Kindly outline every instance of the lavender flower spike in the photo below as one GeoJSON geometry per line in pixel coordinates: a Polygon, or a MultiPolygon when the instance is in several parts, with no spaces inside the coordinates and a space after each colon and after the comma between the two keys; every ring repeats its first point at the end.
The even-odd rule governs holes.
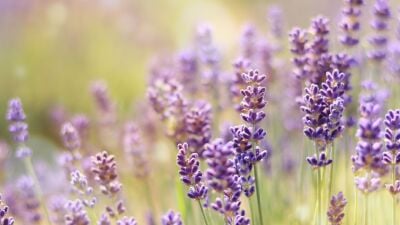
{"type": "Polygon", "coordinates": [[[391,16],[390,8],[388,4],[387,0],[376,0],[373,12],[375,17],[370,26],[375,30],[375,34],[369,40],[369,41],[373,48],[368,54],[368,57],[372,60],[376,62],[380,62],[386,58],[387,52],[388,35],[385,33],[388,29],[388,21],[391,16]]]}
{"type": "Polygon", "coordinates": [[[70,151],[74,151],[79,149],[81,146],[81,142],[79,134],[77,130],[72,124],[73,123],[66,122],[68,123],[64,123],[61,129],[61,136],[62,136],[65,147],[70,151]]]}
{"type": "Polygon", "coordinates": [[[6,119],[10,122],[9,129],[14,141],[20,145],[17,147],[17,151],[16,153],[17,157],[22,158],[29,157],[31,154],[31,150],[25,144],[29,137],[28,124],[24,121],[26,120],[26,116],[23,109],[21,101],[19,98],[14,98],[9,101],[8,105],[8,109],[6,119]]]}
{"type": "Polygon", "coordinates": [[[177,164],[180,168],[179,173],[181,177],[181,181],[186,185],[190,187],[189,189],[188,196],[189,198],[199,200],[206,198],[208,192],[208,188],[203,184],[202,179],[203,175],[199,168],[200,166],[199,157],[197,153],[192,153],[187,159],[187,155],[189,152],[189,147],[187,143],[178,144],[178,149],[179,151],[177,155],[177,164]]]}
{"type": "Polygon", "coordinates": [[[135,219],[131,217],[126,217],[126,216],[122,218],[123,219],[118,220],[116,224],[119,225],[137,225],[137,223],[135,219]]]}
{"type": "Polygon", "coordinates": [[[336,196],[332,196],[329,206],[327,214],[330,225],[341,225],[342,223],[342,221],[345,215],[344,213],[344,209],[347,203],[347,201],[342,192],[339,192],[336,196]]]}
{"type": "Polygon", "coordinates": [[[65,224],[68,225],[77,225],[75,224],[84,225],[89,225],[90,223],[90,221],[86,211],[85,210],[83,203],[78,199],[77,200],[68,202],[66,206],[68,213],[65,217],[65,224]]]}
{"type": "Polygon", "coordinates": [[[400,110],[399,109],[395,110],[389,110],[385,117],[384,124],[386,125],[385,134],[385,138],[386,148],[388,150],[383,153],[383,159],[384,163],[388,164],[392,164],[395,165],[400,163],[400,110]]]}
{"type": "Polygon", "coordinates": [[[343,9],[342,10],[342,20],[339,25],[343,32],[343,33],[344,34],[339,37],[340,42],[347,47],[352,47],[358,44],[359,42],[358,36],[357,38],[355,34],[355,33],[359,31],[361,26],[359,19],[360,19],[361,13],[361,7],[364,3],[364,0],[345,0],[345,5],[343,9]]]}
{"type": "Polygon", "coordinates": [[[175,212],[171,210],[169,212],[164,215],[163,215],[161,223],[163,225],[183,225],[180,214],[175,212]]]}

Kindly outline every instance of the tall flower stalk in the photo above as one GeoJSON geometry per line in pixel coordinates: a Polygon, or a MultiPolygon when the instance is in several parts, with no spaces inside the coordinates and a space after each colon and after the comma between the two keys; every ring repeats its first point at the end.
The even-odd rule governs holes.
{"type": "Polygon", "coordinates": [[[263,224],[262,208],[261,201],[260,187],[258,175],[257,162],[261,161],[267,157],[267,151],[263,149],[259,146],[259,142],[264,139],[266,132],[260,126],[261,121],[265,118],[266,114],[262,111],[266,104],[265,96],[266,88],[260,85],[265,80],[266,76],[259,74],[257,70],[251,70],[247,73],[242,74],[242,78],[248,84],[247,88],[240,90],[243,98],[240,104],[241,114],[240,113],[242,120],[247,124],[238,126],[232,128],[233,139],[236,157],[235,158],[236,166],[238,173],[241,178],[244,193],[247,197],[251,197],[255,191],[256,192],[258,213],[260,223],[263,224]],[[253,176],[250,174],[253,170],[253,176]]]}
{"type": "Polygon", "coordinates": [[[205,224],[209,225],[208,221],[205,215],[202,201],[206,199],[208,192],[208,187],[204,184],[203,179],[203,174],[200,170],[200,166],[199,157],[198,153],[191,153],[190,155],[189,147],[187,143],[179,144],[178,145],[177,164],[180,168],[179,172],[181,181],[189,188],[187,195],[190,198],[198,202],[200,210],[201,210],[205,224]]]}
{"type": "Polygon", "coordinates": [[[28,174],[34,183],[34,189],[36,194],[40,200],[40,204],[43,208],[47,220],[49,224],[52,224],[45,202],[40,184],[34,168],[32,162],[32,152],[30,148],[26,144],[28,140],[29,136],[28,125],[25,120],[26,120],[26,116],[23,109],[21,100],[18,98],[14,98],[9,101],[7,114],[6,119],[10,122],[9,129],[14,141],[17,145],[16,156],[24,161],[25,168],[28,174]]]}

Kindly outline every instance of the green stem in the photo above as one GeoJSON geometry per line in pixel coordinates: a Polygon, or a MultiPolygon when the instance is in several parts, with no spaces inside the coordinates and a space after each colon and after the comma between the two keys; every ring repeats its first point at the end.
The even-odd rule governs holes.
{"type": "Polygon", "coordinates": [[[355,188],[355,198],[354,213],[354,225],[357,225],[358,213],[358,192],[356,186],[355,188]]]}
{"type": "Polygon", "coordinates": [[[200,207],[203,218],[206,225],[208,225],[208,223],[204,210],[200,200],[198,200],[199,207],[200,207]]]}
{"type": "Polygon", "coordinates": [[[32,164],[31,157],[29,156],[23,159],[24,164],[27,171],[30,177],[33,179],[35,190],[36,193],[42,206],[42,208],[45,214],[48,224],[52,224],[47,207],[44,199],[43,194],[41,189],[40,184],[34,169],[32,164]]]}
{"type": "Polygon", "coordinates": [[[334,162],[335,154],[334,142],[332,142],[331,149],[331,157],[332,161],[330,170],[329,187],[328,193],[328,197],[329,199],[332,195],[333,181],[334,176],[333,176],[334,171],[334,167],[335,161],[334,162]]]}
{"type": "MultiPolygon", "coordinates": [[[[396,222],[396,198],[395,194],[392,194],[392,207],[393,213],[392,211],[393,215],[392,220],[392,224],[394,225],[398,224],[396,222]]],[[[396,177],[396,165],[394,161],[392,164],[392,184],[395,185],[396,177]]]]}
{"type": "Polygon", "coordinates": [[[365,195],[365,203],[364,207],[365,205],[364,212],[364,225],[368,225],[368,205],[369,195],[367,192],[365,195]]]}
{"type": "Polygon", "coordinates": [[[261,201],[260,192],[260,188],[258,176],[258,172],[257,165],[255,165],[254,168],[254,172],[256,188],[257,201],[258,211],[259,216],[260,224],[263,225],[263,219],[261,207],[261,201]]]}
{"type": "Polygon", "coordinates": [[[251,220],[252,224],[256,224],[256,220],[257,221],[255,216],[255,212],[253,204],[252,198],[248,198],[249,206],[250,206],[251,216],[251,220]]]}

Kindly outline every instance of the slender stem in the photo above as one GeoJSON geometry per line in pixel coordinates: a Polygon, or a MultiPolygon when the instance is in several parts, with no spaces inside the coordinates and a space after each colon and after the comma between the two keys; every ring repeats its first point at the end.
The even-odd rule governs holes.
{"type": "Polygon", "coordinates": [[[52,224],[52,221],[49,214],[43,195],[40,185],[39,181],[36,174],[32,164],[31,158],[30,156],[23,158],[23,161],[25,165],[25,167],[29,175],[33,180],[36,194],[37,194],[40,202],[42,206],[44,213],[45,213],[48,224],[52,224]]]}
{"type": "Polygon", "coordinates": [[[335,161],[334,162],[335,151],[334,142],[332,142],[331,149],[331,157],[332,161],[330,170],[329,187],[328,193],[328,197],[329,199],[332,195],[333,181],[334,176],[333,176],[334,171],[334,167],[335,161]]]}
{"type": "Polygon", "coordinates": [[[263,219],[261,207],[262,207],[261,205],[260,188],[258,176],[258,172],[257,165],[255,165],[254,168],[254,172],[256,188],[257,201],[258,211],[259,216],[260,224],[263,225],[263,219]]]}
{"type": "Polygon", "coordinates": [[[318,225],[321,225],[322,207],[322,200],[321,198],[322,194],[321,185],[322,181],[321,170],[322,169],[318,168],[317,175],[318,182],[317,183],[318,202],[318,225]]]}
{"type": "MultiPolygon", "coordinates": [[[[316,205],[317,211],[317,225],[321,225],[321,208],[322,204],[321,197],[321,169],[319,168],[317,168],[317,185],[316,189],[317,195],[317,201],[316,205]]],[[[315,149],[316,157],[318,157],[318,147],[316,142],[315,144],[315,149]]]]}
{"type": "MultiPolygon", "coordinates": [[[[393,212],[391,213],[393,213],[392,222],[393,225],[396,225],[396,197],[393,193],[392,195],[392,208],[393,212]]],[[[392,164],[392,185],[395,185],[396,177],[396,165],[394,161],[392,164]]]]}
{"type": "Polygon", "coordinates": [[[200,207],[203,218],[206,225],[208,225],[208,222],[203,208],[202,204],[200,200],[198,200],[199,207],[200,207]]]}
{"type": "Polygon", "coordinates": [[[251,214],[251,218],[252,224],[256,224],[256,220],[257,221],[255,216],[255,212],[253,204],[252,198],[248,198],[250,208],[251,214]]]}
{"type": "Polygon", "coordinates": [[[354,221],[354,225],[357,225],[358,213],[358,192],[356,186],[355,189],[355,198],[354,213],[354,219],[355,217],[354,221]]]}
{"type": "Polygon", "coordinates": [[[368,204],[369,206],[368,202],[369,198],[369,194],[367,192],[365,195],[365,203],[364,208],[365,206],[364,211],[364,225],[368,225],[368,204]]]}

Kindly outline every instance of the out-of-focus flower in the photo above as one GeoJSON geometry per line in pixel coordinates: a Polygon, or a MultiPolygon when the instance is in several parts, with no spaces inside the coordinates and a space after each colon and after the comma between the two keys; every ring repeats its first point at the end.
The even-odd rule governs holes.
{"type": "Polygon", "coordinates": [[[208,102],[198,101],[191,107],[185,115],[185,122],[187,137],[187,142],[190,148],[191,152],[197,152],[201,158],[204,150],[204,146],[210,141],[212,135],[211,126],[212,121],[211,110],[211,106],[208,102]]]}
{"type": "Polygon", "coordinates": [[[162,225],[181,225],[183,224],[181,218],[180,214],[175,212],[171,210],[169,212],[164,215],[163,216],[161,222],[162,225]]]}
{"type": "Polygon", "coordinates": [[[387,0],[376,0],[373,11],[374,15],[374,19],[371,23],[371,27],[375,30],[375,34],[369,40],[370,44],[373,46],[373,50],[368,53],[368,57],[372,60],[377,62],[381,62],[386,58],[387,52],[388,35],[385,33],[388,29],[388,21],[391,16],[390,8],[388,4],[387,0]]]}
{"type": "Polygon", "coordinates": [[[26,116],[23,109],[21,101],[19,98],[14,98],[9,101],[7,114],[6,119],[10,122],[9,129],[14,141],[19,144],[17,148],[17,152],[16,153],[17,157],[22,158],[28,157],[32,154],[30,149],[25,144],[29,137],[28,124],[24,121],[26,120],[26,116]]]}
{"type": "Polygon", "coordinates": [[[64,145],[68,150],[72,152],[78,150],[81,146],[81,140],[78,132],[76,128],[69,122],[65,123],[64,123],[61,129],[61,135],[63,139],[64,145]]]}
{"type": "Polygon", "coordinates": [[[129,161],[133,163],[134,174],[139,178],[144,178],[149,175],[149,170],[148,159],[149,155],[146,152],[145,146],[143,146],[143,142],[140,137],[139,130],[133,122],[129,122],[125,124],[123,136],[123,147],[125,155],[127,156],[129,161]]]}
{"type": "Polygon", "coordinates": [[[275,38],[279,39],[283,37],[284,33],[283,17],[283,13],[282,8],[277,5],[273,5],[269,7],[267,13],[267,18],[271,33],[272,33],[275,38]]]}
{"type": "Polygon", "coordinates": [[[34,182],[31,178],[26,176],[21,176],[18,180],[16,185],[17,189],[18,198],[20,202],[17,203],[18,211],[20,212],[23,219],[26,223],[33,224],[38,224],[42,221],[42,216],[40,213],[40,203],[38,197],[35,192],[34,182]]]}
{"type": "Polygon", "coordinates": [[[123,217],[122,219],[118,220],[116,224],[119,225],[137,225],[137,224],[136,220],[132,217],[125,217],[127,216],[123,217]]]}
{"type": "Polygon", "coordinates": [[[364,3],[364,0],[344,0],[345,4],[342,10],[342,19],[339,25],[343,32],[343,33],[339,38],[340,42],[347,47],[352,47],[358,44],[359,40],[356,34],[360,29],[361,25],[359,19],[361,15],[361,7],[364,3]]]}
{"type": "Polygon", "coordinates": [[[76,224],[83,225],[88,225],[90,224],[90,220],[85,209],[83,203],[78,199],[74,201],[69,201],[66,205],[66,209],[68,212],[65,217],[65,224],[68,225],[78,225],[76,224]]]}
{"type": "Polygon", "coordinates": [[[361,191],[366,194],[373,192],[379,189],[381,185],[380,178],[378,177],[356,177],[355,180],[356,187],[361,191]]]}
{"type": "Polygon", "coordinates": [[[14,218],[9,216],[9,208],[2,200],[0,194],[0,224],[5,225],[13,225],[14,223],[14,218]]]}

